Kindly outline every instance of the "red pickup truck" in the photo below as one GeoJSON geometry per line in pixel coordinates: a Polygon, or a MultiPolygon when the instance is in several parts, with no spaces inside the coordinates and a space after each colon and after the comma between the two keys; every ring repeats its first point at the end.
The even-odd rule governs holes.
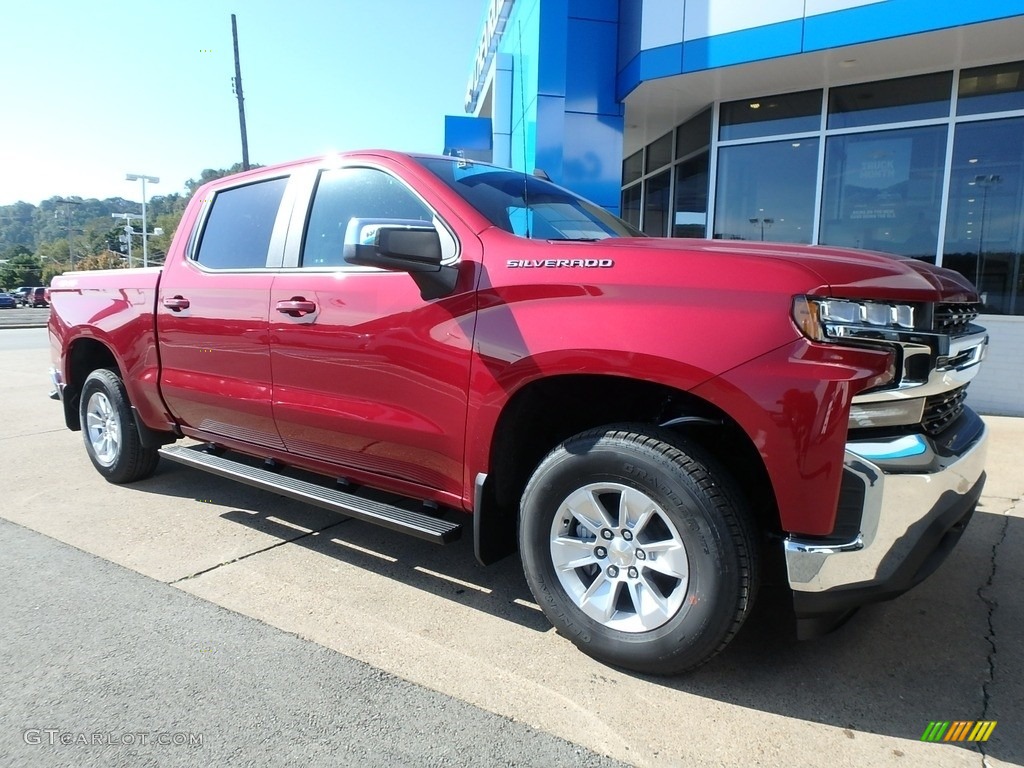
{"type": "Polygon", "coordinates": [[[955,272],[882,254],[777,244],[648,238],[596,206],[541,178],[463,159],[371,151],[260,169],[209,183],[192,198],[162,268],[64,274],[51,284],[52,377],[70,430],[82,430],[91,463],[112,483],[132,482],[152,474],[160,456],[436,543],[453,541],[471,516],[476,555],[484,565],[519,549],[530,590],[552,623],[588,654],[615,665],[652,673],[676,673],[698,666],[724,648],[749,614],[760,581],[777,576],[789,585],[801,634],[826,630],[863,603],[895,596],[927,577],[955,544],[973,513],[984,482],[985,425],[963,401],[988,345],[974,288],[955,272]]]}

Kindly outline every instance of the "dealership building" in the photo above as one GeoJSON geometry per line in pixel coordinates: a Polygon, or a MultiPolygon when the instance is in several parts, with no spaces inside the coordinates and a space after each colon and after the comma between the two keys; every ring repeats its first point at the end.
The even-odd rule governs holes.
{"type": "Polygon", "coordinates": [[[980,323],[990,329],[990,358],[971,387],[970,403],[982,412],[1024,415],[1024,78],[1024,0],[989,0],[973,3],[929,0],[488,0],[466,94],[466,115],[446,118],[445,151],[526,170],[543,169],[553,180],[614,211],[650,235],[838,245],[902,254],[957,270],[977,285],[983,301],[980,323]]]}

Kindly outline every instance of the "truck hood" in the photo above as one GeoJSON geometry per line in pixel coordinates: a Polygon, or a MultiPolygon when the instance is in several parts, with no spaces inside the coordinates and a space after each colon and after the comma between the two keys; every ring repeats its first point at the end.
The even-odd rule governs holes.
{"type": "Polygon", "coordinates": [[[741,265],[754,279],[758,260],[771,259],[802,268],[818,285],[809,289],[808,293],[818,293],[847,298],[913,301],[976,302],[979,296],[970,281],[955,271],[934,266],[916,259],[877,252],[832,247],[737,241],[700,240],[676,238],[611,238],[586,244],[593,247],[592,257],[623,260],[631,257],[621,251],[626,249],[639,255],[672,254],[682,267],[686,262],[685,253],[727,260],[733,268],[741,265]]]}

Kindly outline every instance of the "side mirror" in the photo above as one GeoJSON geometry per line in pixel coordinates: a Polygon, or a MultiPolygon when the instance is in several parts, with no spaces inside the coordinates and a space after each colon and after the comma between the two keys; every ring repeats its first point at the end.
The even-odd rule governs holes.
{"type": "Polygon", "coordinates": [[[458,274],[457,267],[442,265],[442,250],[440,236],[432,224],[419,220],[383,219],[353,219],[348,223],[344,244],[344,258],[347,263],[409,273],[420,289],[421,295],[426,301],[450,294],[454,290],[458,274]]]}

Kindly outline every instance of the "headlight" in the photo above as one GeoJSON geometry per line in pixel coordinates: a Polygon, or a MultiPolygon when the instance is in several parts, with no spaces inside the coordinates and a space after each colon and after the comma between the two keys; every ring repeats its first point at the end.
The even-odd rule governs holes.
{"type": "Polygon", "coordinates": [[[800,330],[810,339],[821,342],[848,338],[857,338],[862,340],[883,339],[885,331],[906,331],[914,329],[914,307],[910,305],[871,301],[860,301],[803,296],[799,296],[794,299],[792,310],[793,319],[800,330]]]}

